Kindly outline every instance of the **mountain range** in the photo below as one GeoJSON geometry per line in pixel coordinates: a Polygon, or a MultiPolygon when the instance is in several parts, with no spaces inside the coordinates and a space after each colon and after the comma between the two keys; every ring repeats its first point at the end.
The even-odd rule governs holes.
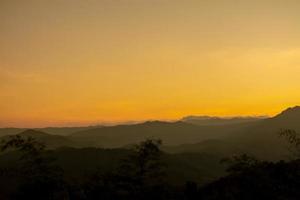
{"type": "MultiPolygon", "coordinates": [[[[269,118],[260,117],[234,118],[186,117],[179,121],[175,122],[149,121],[143,123],[111,126],[107,126],[68,128],[50,128],[26,130],[22,129],[0,129],[1,135],[6,135],[17,134],[34,137],[43,142],[50,148],[56,148],[65,146],[72,147],[91,147],[114,148],[126,147],[141,141],[147,138],[160,138],[163,142],[165,151],[174,153],[187,152],[206,152],[225,156],[233,153],[246,152],[265,159],[280,159],[285,157],[288,153],[285,140],[283,138],[279,138],[278,133],[281,129],[292,129],[300,132],[300,107],[296,106],[288,109],[273,117],[269,118]]],[[[8,138],[3,136],[2,139],[8,138]]]]}

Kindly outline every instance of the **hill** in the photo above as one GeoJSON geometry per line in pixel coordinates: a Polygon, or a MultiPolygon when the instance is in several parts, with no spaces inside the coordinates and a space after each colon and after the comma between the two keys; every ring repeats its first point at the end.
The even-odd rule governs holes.
{"type": "Polygon", "coordinates": [[[95,126],[77,127],[53,127],[39,128],[35,129],[43,132],[55,135],[58,135],[67,136],[80,131],[88,130],[96,128],[101,127],[100,124],[99,126],[95,126]]]}
{"type": "Polygon", "coordinates": [[[228,136],[233,133],[250,125],[248,123],[240,124],[234,124],[219,126],[200,126],[180,121],[176,122],[149,121],[144,123],[131,125],[121,125],[110,127],[102,127],[78,132],[71,135],[68,137],[74,141],[80,142],[86,146],[105,147],[121,147],[130,144],[136,143],[141,141],[147,138],[159,138],[163,141],[165,145],[177,145],[187,143],[193,143],[209,139],[222,138],[228,136]]]}
{"type": "Polygon", "coordinates": [[[15,135],[20,133],[26,130],[26,128],[0,128],[0,137],[8,135],[15,135]]]}
{"type": "MultiPolygon", "coordinates": [[[[228,119],[204,117],[197,118],[186,118],[182,121],[173,122],[151,121],[143,123],[111,126],[89,127],[61,128],[50,128],[30,130],[24,131],[20,134],[30,135],[45,143],[51,148],[55,148],[63,146],[78,147],[91,147],[118,148],[127,146],[139,142],[148,138],[159,138],[163,140],[165,150],[172,153],[193,152],[201,152],[225,156],[237,153],[241,153],[245,152],[264,159],[287,159],[290,153],[287,149],[287,143],[283,138],[279,138],[279,133],[281,129],[292,129],[300,132],[300,106],[287,109],[274,117],[265,119],[257,118],[241,118],[228,119]],[[39,130],[46,130],[53,133],[57,132],[61,135],[53,135],[39,130]],[[199,124],[191,123],[190,119],[198,121],[203,121],[199,124]]],[[[11,134],[13,134],[23,129],[6,129],[11,134]]]]}
{"type": "MultiPolygon", "coordinates": [[[[90,148],[69,148],[60,148],[53,150],[47,152],[51,158],[55,158],[55,164],[57,164],[65,171],[67,179],[73,181],[81,181],[90,174],[99,171],[103,174],[116,170],[120,162],[130,154],[130,150],[118,148],[114,149],[90,148]]],[[[191,180],[195,181],[202,184],[209,182],[225,174],[224,166],[219,163],[220,157],[208,154],[194,153],[172,154],[166,154],[163,155],[163,162],[167,167],[167,176],[169,181],[175,185],[179,185],[191,180]]],[[[9,168],[16,164],[18,156],[17,152],[9,152],[0,156],[0,164],[2,168],[9,168]]]]}
{"type": "MultiPolygon", "coordinates": [[[[33,130],[40,131],[46,133],[56,135],[66,136],[79,131],[87,130],[96,128],[102,126],[88,126],[86,127],[54,127],[36,128],[31,129],[33,130]]],[[[2,136],[11,135],[15,135],[27,130],[27,128],[0,128],[0,137],[2,136]]]]}
{"type": "MultiPolygon", "coordinates": [[[[39,131],[31,129],[28,129],[16,135],[18,135],[26,137],[31,137],[36,139],[36,140],[41,142],[45,144],[47,148],[51,149],[55,149],[59,147],[67,146],[71,147],[75,147],[77,146],[76,143],[67,138],[63,136],[49,134],[39,131]]],[[[4,140],[8,139],[9,136],[4,136],[0,138],[0,140],[4,140]]]]}
{"type": "Polygon", "coordinates": [[[201,116],[188,116],[183,118],[182,117],[181,121],[197,125],[206,126],[225,125],[232,124],[245,123],[250,122],[259,121],[268,117],[266,117],[260,116],[262,117],[241,117],[223,118],[219,117],[201,116]]]}
{"type": "Polygon", "coordinates": [[[254,155],[259,158],[264,159],[278,160],[279,159],[288,159],[290,153],[288,149],[288,145],[284,138],[279,138],[279,131],[286,129],[292,129],[300,132],[300,107],[292,107],[294,108],[289,108],[276,116],[271,118],[261,120],[246,127],[240,129],[231,134],[227,135],[226,137],[215,140],[209,140],[197,142],[193,144],[184,144],[176,146],[165,148],[171,152],[202,152],[219,153],[224,155],[228,155],[236,153],[248,153],[254,155]]]}

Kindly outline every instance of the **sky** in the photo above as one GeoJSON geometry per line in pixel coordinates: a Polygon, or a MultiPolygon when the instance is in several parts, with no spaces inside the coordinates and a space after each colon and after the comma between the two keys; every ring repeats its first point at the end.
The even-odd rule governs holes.
{"type": "Polygon", "coordinates": [[[0,0],[0,127],[78,126],[108,122],[136,121],[153,119],[164,120],[173,120],[188,115],[233,116],[274,115],[290,106],[300,105],[300,0],[292,0],[133,0],[0,0]]]}

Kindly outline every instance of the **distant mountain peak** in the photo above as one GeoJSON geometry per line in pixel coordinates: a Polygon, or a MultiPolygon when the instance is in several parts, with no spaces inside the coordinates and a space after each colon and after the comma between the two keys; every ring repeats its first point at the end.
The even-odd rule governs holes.
{"type": "Polygon", "coordinates": [[[161,124],[166,123],[164,121],[154,120],[149,120],[142,123],[138,123],[141,124],[161,124]]]}
{"type": "Polygon", "coordinates": [[[206,125],[204,126],[210,125],[208,126],[215,125],[224,125],[241,123],[245,123],[259,121],[259,120],[267,118],[268,117],[262,116],[244,116],[226,117],[220,117],[212,116],[214,117],[208,116],[188,116],[183,118],[182,117],[181,121],[198,125],[206,125]]]}
{"type": "Polygon", "coordinates": [[[181,123],[183,122],[179,121],[168,121],[152,120],[153,121],[148,120],[150,121],[146,121],[144,122],[136,125],[167,125],[181,123]]]}
{"type": "Polygon", "coordinates": [[[273,118],[298,118],[300,121],[300,106],[294,106],[296,107],[291,107],[285,110],[278,115],[273,118]]]}
{"type": "Polygon", "coordinates": [[[210,116],[205,116],[207,115],[201,116],[190,115],[190,116],[183,117],[181,120],[183,121],[188,120],[204,120],[217,119],[221,119],[220,117],[210,116]]]}

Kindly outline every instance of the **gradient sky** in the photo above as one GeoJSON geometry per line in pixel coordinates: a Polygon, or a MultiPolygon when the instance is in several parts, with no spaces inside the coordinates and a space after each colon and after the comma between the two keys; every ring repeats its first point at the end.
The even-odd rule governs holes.
{"type": "Polygon", "coordinates": [[[0,127],[12,126],[25,127],[82,125],[103,122],[114,122],[132,120],[161,119],[176,119],[186,115],[217,115],[222,116],[245,115],[273,115],[290,106],[300,105],[300,0],[265,1],[259,0],[110,0],[0,0],[0,127]]]}

